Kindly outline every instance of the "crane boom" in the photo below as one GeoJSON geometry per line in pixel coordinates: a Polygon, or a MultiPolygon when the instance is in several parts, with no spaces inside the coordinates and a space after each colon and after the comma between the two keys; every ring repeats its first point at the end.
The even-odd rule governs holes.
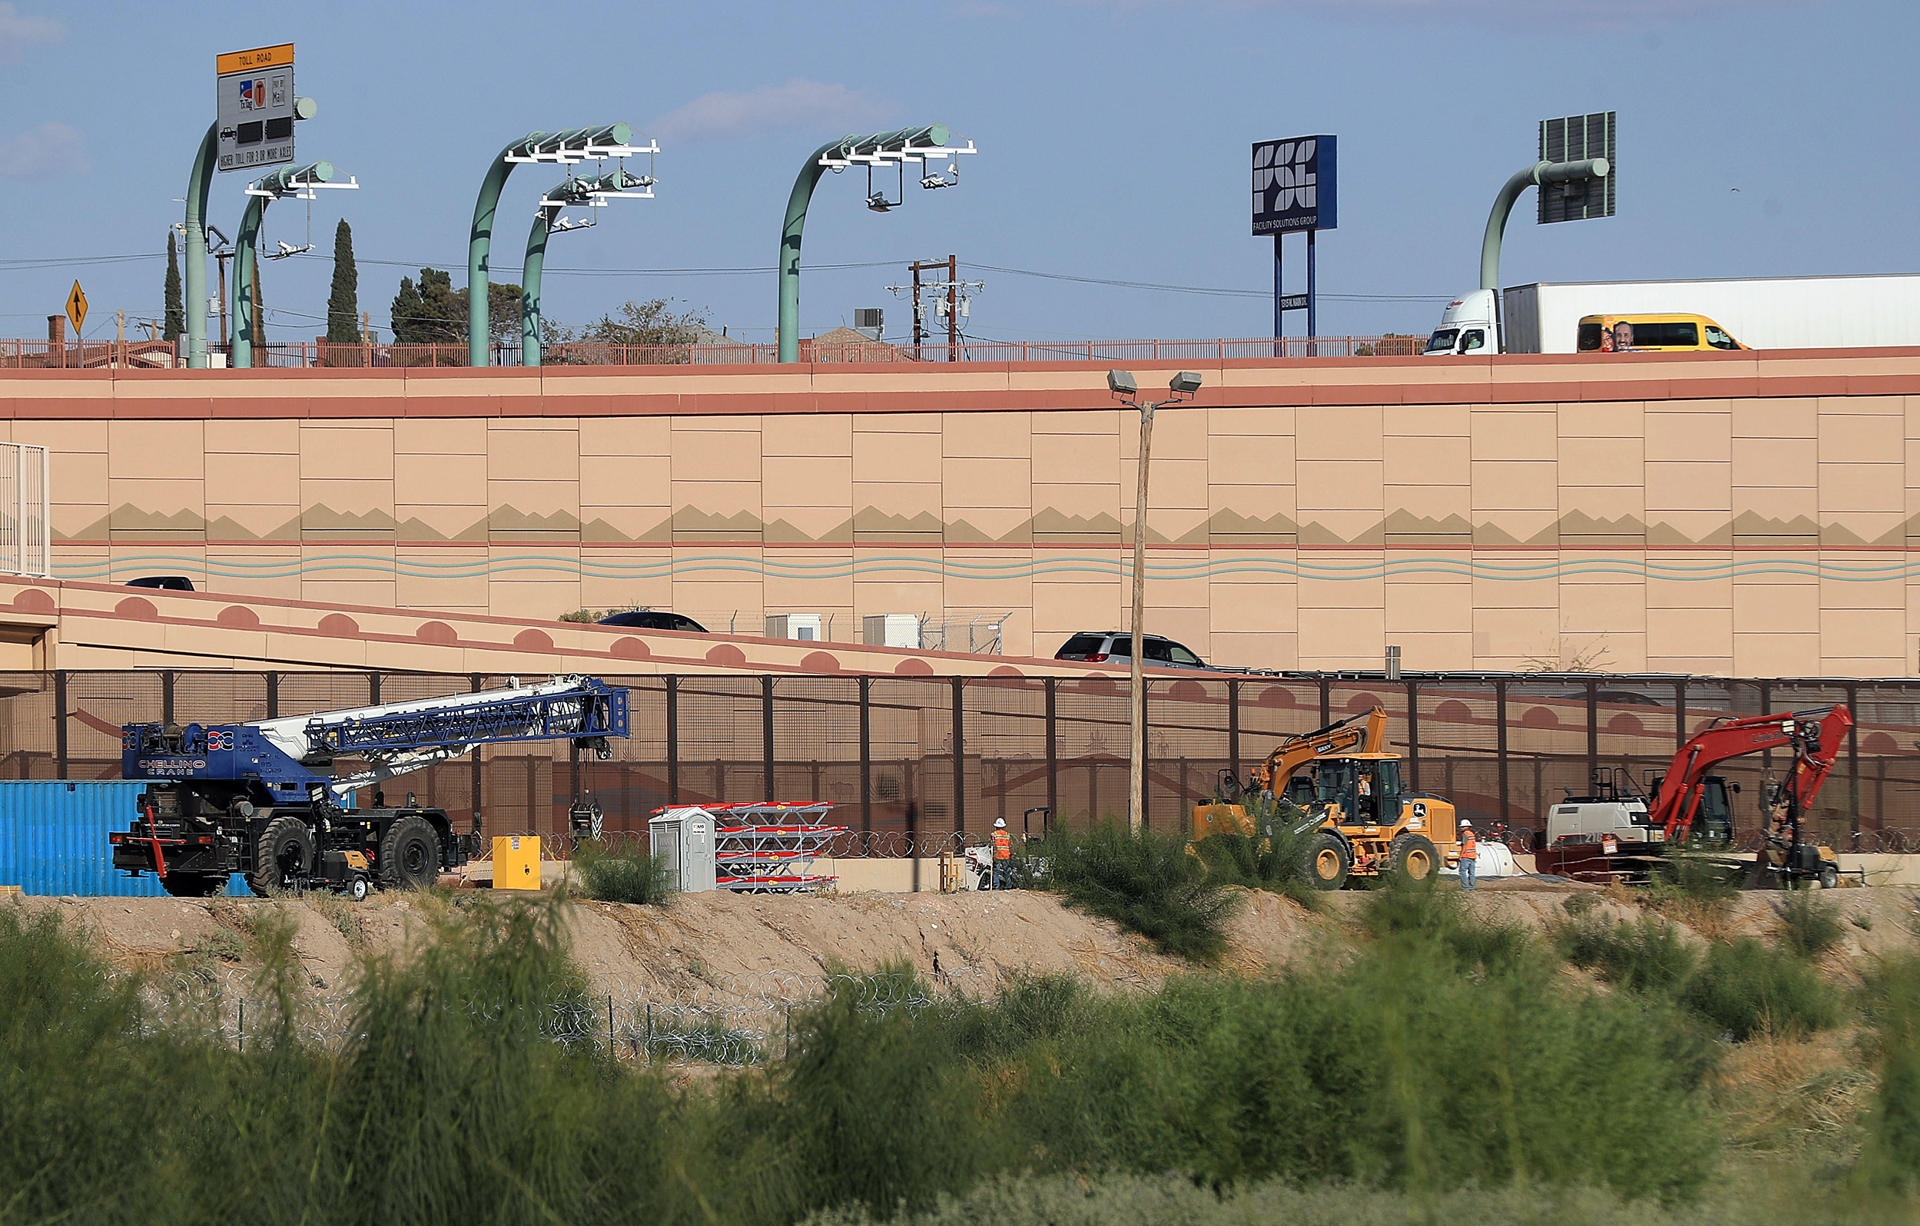
{"type": "Polygon", "coordinates": [[[1777,715],[1763,715],[1719,722],[1693,737],[1676,753],[1649,809],[1650,824],[1664,829],[1668,842],[1687,840],[1699,809],[1703,782],[1712,767],[1731,758],[1794,745],[1797,733],[1807,748],[1797,758],[1785,784],[1802,810],[1811,804],[1830,771],[1853,719],[1844,703],[1832,707],[1777,715]],[[1809,736],[1810,727],[1817,727],[1817,735],[1809,736]]]}

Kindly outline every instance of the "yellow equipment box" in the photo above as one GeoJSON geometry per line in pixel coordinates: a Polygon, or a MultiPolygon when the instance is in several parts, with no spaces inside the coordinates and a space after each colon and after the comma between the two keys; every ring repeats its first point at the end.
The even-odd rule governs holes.
{"type": "Polygon", "coordinates": [[[541,839],[537,836],[496,836],[492,839],[493,889],[536,890],[541,889],[541,839]]]}

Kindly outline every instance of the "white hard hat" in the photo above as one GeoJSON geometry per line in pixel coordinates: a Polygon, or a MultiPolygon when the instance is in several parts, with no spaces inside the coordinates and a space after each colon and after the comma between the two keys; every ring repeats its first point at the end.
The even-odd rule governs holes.
{"type": "Polygon", "coordinates": [[[997,829],[1002,829],[1006,828],[1006,822],[1004,818],[995,819],[994,826],[997,829]]]}
{"type": "Polygon", "coordinates": [[[1458,823],[1463,828],[1471,829],[1472,825],[1471,821],[1467,819],[1463,819],[1458,823]]]}

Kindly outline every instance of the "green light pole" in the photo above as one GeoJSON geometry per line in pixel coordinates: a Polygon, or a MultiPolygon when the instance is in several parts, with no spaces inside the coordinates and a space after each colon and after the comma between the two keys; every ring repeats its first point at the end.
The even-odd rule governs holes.
{"type": "Polygon", "coordinates": [[[299,167],[289,167],[260,178],[247,189],[248,201],[235,241],[235,275],[229,288],[229,315],[235,323],[229,362],[233,368],[250,368],[253,364],[252,344],[253,308],[251,289],[253,274],[258,258],[258,236],[266,204],[272,200],[290,197],[312,199],[312,189],[321,187],[354,188],[357,182],[334,183],[335,169],[330,162],[321,161],[299,167]]]}
{"type": "Polygon", "coordinates": [[[1513,174],[1497,195],[1486,226],[1481,257],[1481,288],[1499,292],[1499,269],[1503,234],[1513,206],[1526,187],[1557,182],[1605,179],[1611,172],[1611,165],[1606,157],[1558,163],[1543,160],[1513,174]]]}
{"type": "Polygon", "coordinates": [[[477,197],[470,229],[468,280],[469,304],[469,366],[482,367],[489,364],[489,260],[491,239],[499,197],[508,176],[516,164],[547,162],[564,166],[595,158],[622,157],[647,150],[630,147],[633,130],[626,122],[554,133],[534,132],[506,146],[490,163],[477,197]]]}
{"type": "Polygon", "coordinates": [[[544,258],[548,237],[556,228],[563,231],[584,226],[555,226],[562,208],[580,205],[599,206],[611,197],[651,198],[655,180],[650,176],[633,175],[622,169],[610,174],[588,180],[569,178],[546,193],[539,203],[526,246],[522,283],[522,365],[536,367],[542,365],[542,344],[540,336],[544,258]]]}
{"type": "MultiPolygon", "coordinates": [[[[794,183],[785,213],[778,264],[778,362],[798,362],[798,319],[800,256],[804,229],[810,198],[824,170],[841,171],[856,163],[875,167],[976,153],[970,140],[964,147],[950,146],[951,133],[946,124],[937,124],[865,136],[849,135],[822,146],[807,159],[794,183]]],[[[901,202],[885,200],[884,193],[873,193],[868,198],[869,208],[883,213],[901,202]]],[[[951,178],[928,174],[920,181],[924,188],[951,186],[958,174],[951,178]]]]}

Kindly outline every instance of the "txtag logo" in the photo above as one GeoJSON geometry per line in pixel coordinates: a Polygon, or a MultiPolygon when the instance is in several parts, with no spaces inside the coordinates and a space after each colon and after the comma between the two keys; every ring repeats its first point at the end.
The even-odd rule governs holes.
{"type": "Polygon", "coordinates": [[[1291,212],[1301,208],[1311,209],[1317,206],[1317,174],[1313,165],[1317,142],[1311,138],[1297,141],[1273,142],[1260,146],[1256,151],[1254,162],[1254,191],[1262,197],[1260,211],[1270,214],[1291,212]]]}

